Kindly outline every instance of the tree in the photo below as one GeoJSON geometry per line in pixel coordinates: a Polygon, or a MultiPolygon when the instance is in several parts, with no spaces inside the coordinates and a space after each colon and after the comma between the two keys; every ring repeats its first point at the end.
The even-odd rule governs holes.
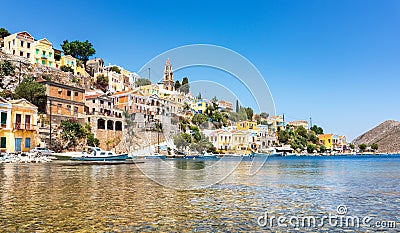
{"type": "Polygon", "coordinates": [[[12,76],[15,75],[15,68],[13,64],[10,61],[6,60],[2,62],[0,60],[0,77],[8,76],[12,76]]]}
{"type": "Polygon", "coordinates": [[[324,153],[327,149],[325,145],[321,145],[319,149],[319,151],[320,153],[324,153]]]}
{"type": "Polygon", "coordinates": [[[198,100],[201,100],[202,98],[201,92],[200,91],[197,97],[198,100]]]}
{"type": "Polygon", "coordinates": [[[309,141],[314,144],[317,144],[319,140],[314,131],[310,131],[307,136],[308,137],[308,141],[309,141]]]}
{"type": "Polygon", "coordinates": [[[240,101],[236,100],[236,108],[235,109],[236,113],[239,113],[240,108],[239,103],[239,102],[240,101]]]}
{"type": "Polygon", "coordinates": [[[95,49],[94,49],[92,44],[87,40],[83,42],[77,40],[69,42],[68,40],[65,40],[61,46],[64,52],[64,54],[73,56],[75,58],[84,61],[84,63],[90,59],[88,58],[96,53],[95,49]]]}
{"type": "Polygon", "coordinates": [[[182,84],[180,88],[180,91],[186,94],[188,94],[190,90],[190,87],[189,82],[187,77],[184,77],[182,80],[182,84]]]}
{"type": "Polygon", "coordinates": [[[361,144],[360,143],[359,148],[362,152],[366,150],[365,149],[367,148],[367,145],[365,144],[361,144]]]}
{"type": "Polygon", "coordinates": [[[103,74],[97,76],[96,81],[95,87],[103,91],[104,92],[106,92],[108,88],[108,85],[109,81],[108,77],[103,75],[103,74]]]}
{"type": "Polygon", "coordinates": [[[253,117],[253,118],[259,125],[261,122],[261,116],[258,114],[254,114],[253,117]]]}
{"type": "Polygon", "coordinates": [[[315,144],[309,143],[307,145],[307,152],[310,153],[314,153],[314,152],[317,148],[317,146],[315,144]]]}
{"type": "Polygon", "coordinates": [[[110,69],[110,71],[116,72],[116,73],[120,74],[121,72],[121,70],[116,66],[112,66],[110,69]]]}
{"type": "Polygon", "coordinates": [[[350,147],[353,151],[355,149],[355,145],[351,143],[350,142],[350,147]]]}
{"type": "Polygon", "coordinates": [[[87,136],[87,132],[85,128],[77,122],[69,120],[61,120],[60,126],[61,132],[61,137],[62,139],[67,141],[67,145],[71,145],[74,146],[76,145],[76,141],[79,139],[85,138],[87,136]]]}
{"type": "Polygon", "coordinates": [[[269,116],[269,114],[265,112],[261,112],[260,115],[262,118],[267,119],[269,116]]]}
{"type": "Polygon", "coordinates": [[[4,28],[0,28],[0,38],[4,38],[10,35],[9,31],[8,30],[4,28]]]}
{"type": "Polygon", "coordinates": [[[278,134],[278,140],[280,143],[284,144],[288,143],[289,139],[289,134],[286,130],[284,131],[280,131],[278,134]]]}
{"type": "Polygon", "coordinates": [[[248,116],[246,111],[245,108],[241,107],[240,108],[238,115],[238,120],[240,121],[244,121],[248,119],[248,116]]]}
{"type": "Polygon", "coordinates": [[[99,139],[95,138],[93,133],[89,133],[87,137],[87,144],[88,146],[97,147],[101,144],[100,143],[99,139]]]}
{"type": "Polygon", "coordinates": [[[322,128],[317,126],[318,125],[315,125],[311,127],[310,130],[313,131],[318,135],[319,134],[323,134],[323,129],[322,128]]]}
{"type": "Polygon", "coordinates": [[[207,121],[208,121],[208,116],[203,114],[197,114],[193,116],[192,120],[193,124],[200,125],[207,121]]]}
{"type": "Polygon", "coordinates": [[[15,91],[16,94],[21,97],[27,100],[33,104],[39,107],[39,109],[44,109],[44,105],[46,104],[46,88],[42,85],[36,82],[34,78],[32,77],[27,77],[19,84],[15,91]]]}
{"type": "Polygon", "coordinates": [[[378,144],[377,143],[374,143],[371,145],[371,149],[375,151],[378,150],[378,144]]]}
{"type": "Polygon", "coordinates": [[[73,74],[74,70],[71,66],[67,65],[62,65],[60,68],[61,71],[66,72],[72,72],[73,74]]]}
{"type": "Polygon", "coordinates": [[[307,138],[307,131],[303,126],[299,126],[295,131],[296,134],[305,138],[307,138]]]}
{"type": "Polygon", "coordinates": [[[252,120],[252,119],[254,112],[252,108],[250,107],[249,107],[245,108],[245,109],[247,117],[248,120],[252,120]]]}
{"type": "Polygon", "coordinates": [[[178,81],[180,80],[176,80],[175,85],[175,90],[179,91],[178,90],[180,89],[181,85],[182,84],[178,81]]]}
{"type": "Polygon", "coordinates": [[[151,84],[151,81],[148,79],[144,78],[140,78],[136,80],[135,83],[135,84],[137,87],[149,85],[151,84]]]}

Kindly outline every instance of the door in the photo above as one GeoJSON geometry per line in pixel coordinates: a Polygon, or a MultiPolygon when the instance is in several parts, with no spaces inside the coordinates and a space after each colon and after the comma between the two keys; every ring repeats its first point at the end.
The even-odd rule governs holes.
{"type": "Polygon", "coordinates": [[[22,150],[22,138],[15,138],[15,152],[21,152],[22,150]]]}
{"type": "Polygon", "coordinates": [[[15,129],[21,129],[21,114],[16,114],[16,116],[15,129]]]}

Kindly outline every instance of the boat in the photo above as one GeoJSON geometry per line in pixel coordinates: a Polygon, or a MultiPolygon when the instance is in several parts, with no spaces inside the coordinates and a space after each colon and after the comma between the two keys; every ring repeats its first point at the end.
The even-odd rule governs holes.
{"type": "Polygon", "coordinates": [[[153,154],[145,156],[145,159],[166,159],[166,155],[162,155],[158,153],[153,153],[153,154]]]}
{"type": "Polygon", "coordinates": [[[214,159],[219,159],[217,155],[208,153],[209,152],[203,151],[202,154],[197,154],[187,155],[182,158],[186,159],[201,160],[214,159]]]}
{"type": "Polygon", "coordinates": [[[77,156],[71,157],[71,160],[80,161],[123,161],[128,159],[129,158],[128,154],[116,154],[112,151],[104,151],[97,147],[87,147],[86,151],[82,152],[81,156],[77,156]]]}
{"type": "Polygon", "coordinates": [[[52,156],[53,156],[58,160],[70,160],[75,157],[80,157],[86,152],[65,152],[63,153],[53,153],[52,156]]]}

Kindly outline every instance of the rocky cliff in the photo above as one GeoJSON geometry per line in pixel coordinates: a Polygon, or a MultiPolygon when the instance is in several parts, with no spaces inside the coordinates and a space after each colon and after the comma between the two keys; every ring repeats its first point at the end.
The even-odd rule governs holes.
{"type": "Polygon", "coordinates": [[[377,143],[379,147],[378,152],[383,153],[400,153],[400,122],[392,120],[389,120],[382,123],[376,127],[370,130],[353,140],[353,144],[357,146],[364,143],[365,144],[370,145],[373,143],[377,143]]]}

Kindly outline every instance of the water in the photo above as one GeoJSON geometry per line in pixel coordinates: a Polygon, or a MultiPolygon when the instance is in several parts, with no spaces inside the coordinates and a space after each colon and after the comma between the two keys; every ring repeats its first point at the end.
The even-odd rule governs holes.
{"type": "MultiPolygon", "coordinates": [[[[269,216],[312,216],[319,217],[330,213],[336,214],[338,205],[346,205],[348,216],[371,216],[374,221],[399,221],[400,197],[400,156],[380,156],[360,157],[318,157],[270,158],[256,176],[249,176],[248,172],[251,162],[243,162],[224,180],[205,189],[191,190],[178,190],[164,187],[146,177],[136,165],[131,164],[115,165],[81,165],[57,162],[42,164],[0,164],[0,232],[130,232],[134,231],[147,232],[218,232],[222,231],[233,232],[249,231],[253,232],[268,231],[278,232],[331,231],[341,232],[345,230],[350,231],[373,232],[383,228],[365,227],[341,227],[326,225],[316,228],[311,227],[277,226],[276,222],[271,226],[260,226],[257,219],[267,212],[269,216]]],[[[200,169],[215,163],[175,160],[166,162],[172,166],[164,166],[156,161],[148,161],[140,165],[140,169],[149,168],[160,177],[167,177],[171,184],[183,182],[190,183],[191,179],[201,180],[201,175],[181,177],[173,167],[184,169],[200,169]]],[[[398,231],[400,227],[397,223],[397,229],[382,229],[386,231],[398,231]]],[[[224,162],[227,168],[231,166],[233,162],[224,162]]],[[[202,174],[208,179],[214,175],[202,174]]]]}

